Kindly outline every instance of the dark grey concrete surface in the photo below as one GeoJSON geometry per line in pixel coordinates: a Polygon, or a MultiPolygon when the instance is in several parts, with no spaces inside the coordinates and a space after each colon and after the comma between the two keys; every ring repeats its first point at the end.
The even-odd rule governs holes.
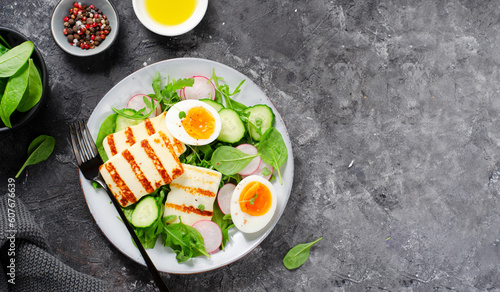
{"type": "Polygon", "coordinates": [[[13,176],[25,160],[28,143],[39,134],[53,135],[57,141],[55,152],[47,162],[29,168],[17,182],[17,192],[46,232],[55,255],[71,267],[106,280],[110,291],[152,291],[154,286],[147,269],[133,262],[114,248],[101,233],[88,211],[80,189],[66,124],[88,117],[99,100],[112,86],[134,71],[157,61],[179,57],[199,57],[221,62],[247,75],[265,91],[283,116],[291,137],[295,159],[295,181],[288,205],[276,228],[264,242],[246,258],[218,270],[196,275],[163,275],[173,291],[488,291],[500,291],[500,97],[500,8],[497,1],[386,1],[382,0],[300,1],[210,1],[206,17],[193,31],[178,37],[161,37],[150,32],[137,21],[130,1],[115,1],[121,17],[120,39],[103,55],[82,59],[67,55],[56,46],[49,32],[50,11],[57,1],[42,0],[0,1],[0,25],[14,28],[31,37],[45,56],[50,75],[50,97],[37,119],[21,130],[0,137],[0,187],[5,189],[7,178],[13,176]],[[312,250],[310,259],[300,269],[289,271],[282,265],[282,258],[293,245],[314,240],[321,236],[322,240],[312,250]]]}

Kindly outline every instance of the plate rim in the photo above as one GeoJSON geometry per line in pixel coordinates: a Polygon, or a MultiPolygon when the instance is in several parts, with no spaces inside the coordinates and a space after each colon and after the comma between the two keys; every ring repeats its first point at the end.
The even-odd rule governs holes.
{"type": "MultiPolygon", "coordinates": [[[[159,66],[163,63],[171,63],[187,61],[188,62],[205,62],[211,64],[213,68],[222,67],[226,70],[233,71],[246,79],[245,83],[249,82],[259,90],[276,111],[276,115],[282,124],[283,128],[280,132],[285,136],[288,141],[287,150],[288,148],[288,158],[285,167],[289,168],[290,174],[289,180],[290,184],[285,191],[283,203],[283,207],[277,210],[275,223],[271,221],[270,225],[264,233],[257,237],[256,243],[244,252],[231,259],[212,267],[199,269],[192,269],[192,271],[185,271],[165,270],[157,267],[159,271],[172,274],[195,274],[207,272],[222,268],[238,261],[252,252],[256,248],[269,236],[276,226],[281,218],[285,210],[292,191],[294,172],[294,160],[292,144],[287,127],[280,113],[272,101],[262,89],[262,88],[253,82],[249,77],[237,70],[229,66],[219,62],[207,59],[190,57],[185,57],[162,60],[148,65],[134,71],[123,78],[104,94],[97,104],[89,117],[88,121],[95,119],[94,114],[97,109],[103,106],[105,97],[112,92],[128,79],[142,71],[147,71],[152,67],[159,66]]],[[[89,199],[84,189],[83,182],[90,184],[79,170],[79,181],[86,204],[93,218],[95,223],[107,240],[122,254],[135,262],[145,266],[145,262],[140,255],[135,257],[124,249],[118,246],[103,229],[98,222],[94,213],[88,201],[89,199]]],[[[90,132],[94,138],[98,133],[93,134],[93,127],[90,132]]],[[[164,248],[160,241],[158,238],[157,244],[164,248]]],[[[113,212],[117,211],[113,207],[113,212]]],[[[178,265],[183,265],[186,263],[182,263],[178,265]]],[[[239,230],[233,231],[233,233],[239,230]]],[[[148,249],[148,255],[150,250],[148,249]]]]}

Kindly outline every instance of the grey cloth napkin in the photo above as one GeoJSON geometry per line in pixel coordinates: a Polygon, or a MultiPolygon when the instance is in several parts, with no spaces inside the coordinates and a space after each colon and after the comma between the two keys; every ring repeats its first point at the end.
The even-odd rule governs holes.
{"type": "Polygon", "coordinates": [[[100,280],[74,270],[49,253],[46,238],[27,208],[18,197],[12,198],[4,194],[0,199],[0,265],[0,291],[27,291],[31,292],[64,291],[105,291],[105,284],[100,280]]]}

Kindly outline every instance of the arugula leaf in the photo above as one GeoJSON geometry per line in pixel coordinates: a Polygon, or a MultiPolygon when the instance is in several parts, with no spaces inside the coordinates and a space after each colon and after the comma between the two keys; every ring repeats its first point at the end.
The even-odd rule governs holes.
{"type": "Polygon", "coordinates": [[[234,110],[241,115],[247,106],[232,99],[230,97],[235,95],[241,91],[240,88],[246,80],[242,80],[240,83],[232,93],[230,93],[229,86],[226,84],[219,84],[219,81],[225,80],[221,77],[218,77],[215,73],[215,69],[213,69],[213,73],[210,79],[214,82],[217,92],[216,96],[215,101],[222,104],[222,100],[224,100],[226,104],[224,107],[229,108],[234,110]]]}
{"type": "Polygon", "coordinates": [[[225,175],[234,175],[236,174],[251,162],[252,159],[259,155],[250,155],[246,154],[240,150],[230,146],[221,146],[216,149],[212,155],[211,162],[212,166],[221,173],[225,175]]]}
{"type": "Polygon", "coordinates": [[[162,233],[162,241],[164,245],[171,247],[176,254],[177,263],[185,262],[191,258],[203,255],[210,257],[210,255],[205,251],[203,236],[194,228],[181,222],[180,223],[166,224],[166,222],[170,219],[167,217],[163,218],[164,226],[162,233]]]}
{"type": "Polygon", "coordinates": [[[27,166],[37,164],[46,160],[52,153],[55,147],[55,140],[52,136],[42,135],[33,140],[30,144],[28,148],[28,153],[29,157],[28,158],[19,171],[14,178],[18,178],[22,172],[27,166]]]}
{"type": "Polygon", "coordinates": [[[159,101],[163,100],[164,96],[162,95],[161,88],[161,82],[160,75],[159,71],[157,71],[153,79],[152,83],[152,87],[156,97],[158,101],[159,101]]]}
{"type": "Polygon", "coordinates": [[[291,249],[289,251],[285,256],[283,260],[283,263],[287,269],[295,269],[301,266],[309,258],[310,254],[310,250],[312,246],[320,240],[323,238],[321,236],[320,238],[312,242],[303,244],[299,244],[294,247],[291,249]]]}
{"type": "Polygon", "coordinates": [[[173,80],[165,86],[163,90],[161,90],[161,94],[163,97],[161,101],[164,110],[168,110],[171,107],[176,103],[180,101],[180,97],[177,93],[177,91],[185,87],[192,87],[194,83],[194,78],[187,78],[185,79],[181,79],[173,80]]]}
{"type": "Polygon", "coordinates": [[[126,108],[122,109],[117,109],[113,107],[112,110],[117,114],[128,119],[139,120],[143,120],[149,117],[151,114],[153,110],[149,111],[148,113],[144,113],[145,109],[147,108],[143,108],[137,111],[138,110],[126,108]],[[129,114],[129,112],[133,112],[133,114],[129,114]]]}
{"type": "Polygon", "coordinates": [[[258,149],[258,153],[263,160],[267,163],[273,166],[277,170],[280,179],[280,183],[283,184],[280,168],[287,161],[288,155],[288,150],[282,137],[278,130],[273,127],[271,127],[264,133],[259,144],[258,149]]]}
{"type": "Polygon", "coordinates": [[[30,41],[26,41],[8,51],[0,57],[0,77],[9,77],[13,75],[22,67],[26,64],[34,49],[34,44],[30,41]]]}

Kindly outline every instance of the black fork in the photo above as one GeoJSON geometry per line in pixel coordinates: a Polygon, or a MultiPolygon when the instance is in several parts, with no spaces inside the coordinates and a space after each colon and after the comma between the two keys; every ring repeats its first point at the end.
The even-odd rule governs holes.
{"type": "Polygon", "coordinates": [[[156,284],[161,292],[165,292],[170,291],[164,282],[160,274],[152,261],[139,240],[127,219],[114,195],[111,192],[101,176],[99,171],[99,167],[103,162],[99,154],[86,123],[82,121],[79,121],[69,126],[72,146],[79,168],[86,179],[96,182],[106,191],[126,227],[134,241],[147,265],[147,266],[153,277],[156,284]]]}

